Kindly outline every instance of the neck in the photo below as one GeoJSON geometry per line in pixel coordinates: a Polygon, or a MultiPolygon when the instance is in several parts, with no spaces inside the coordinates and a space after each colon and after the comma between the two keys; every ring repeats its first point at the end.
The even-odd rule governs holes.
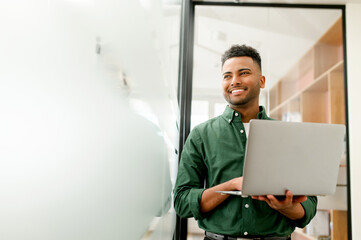
{"type": "Polygon", "coordinates": [[[240,113],[241,115],[242,122],[247,123],[252,119],[256,119],[259,112],[259,105],[257,101],[257,104],[252,104],[252,106],[234,105],[229,105],[230,108],[240,113]]]}

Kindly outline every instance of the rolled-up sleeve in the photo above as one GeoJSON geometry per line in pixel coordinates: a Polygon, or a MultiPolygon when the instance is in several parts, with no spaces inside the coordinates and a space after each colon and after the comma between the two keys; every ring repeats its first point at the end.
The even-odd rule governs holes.
{"type": "Polygon", "coordinates": [[[201,139],[195,127],[188,137],[183,149],[180,162],[178,167],[178,171],[177,178],[174,190],[174,206],[176,211],[178,215],[184,218],[193,217],[196,219],[202,219],[205,215],[200,210],[200,201],[204,190],[204,183],[206,172],[206,168],[203,161],[202,146],[201,139]]]}
{"type": "Polygon", "coordinates": [[[317,201],[318,201],[316,196],[308,196],[308,199],[305,201],[301,203],[301,204],[305,211],[305,216],[301,219],[294,221],[296,227],[303,228],[310,222],[315,215],[317,210],[317,201]]]}

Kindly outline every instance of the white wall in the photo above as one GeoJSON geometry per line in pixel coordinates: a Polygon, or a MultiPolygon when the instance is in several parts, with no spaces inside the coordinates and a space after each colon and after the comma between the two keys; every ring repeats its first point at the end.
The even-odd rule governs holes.
{"type": "Polygon", "coordinates": [[[346,22],[347,54],[348,91],[349,128],[350,152],[351,192],[352,226],[352,233],[353,239],[359,239],[361,236],[361,193],[359,185],[361,182],[361,150],[360,146],[361,140],[361,118],[360,109],[361,97],[360,93],[361,85],[361,63],[360,59],[361,55],[361,28],[360,24],[361,20],[361,4],[357,3],[350,3],[346,5],[346,22]]]}

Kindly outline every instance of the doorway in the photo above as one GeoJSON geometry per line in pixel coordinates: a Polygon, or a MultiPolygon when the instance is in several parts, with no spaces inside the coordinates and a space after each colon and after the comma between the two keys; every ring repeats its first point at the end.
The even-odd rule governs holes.
{"type": "MultiPolygon", "coordinates": [[[[191,129],[198,124],[222,113],[227,103],[223,98],[221,88],[221,63],[220,58],[223,52],[234,44],[247,44],[257,49],[260,53],[263,60],[263,73],[266,77],[266,88],[260,94],[260,105],[265,106],[269,115],[273,118],[284,121],[335,123],[347,125],[345,103],[345,76],[344,17],[344,6],[269,4],[247,4],[207,2],[192,2],[184,6],[190,15],[188,21],[190,32],[187,38],[191,45],[183,58],[189,58],[191,66],[182,66],[188,70],[187,84],[189,89],[184,89],[181,97],[187,97],[188,104],[185,110],[189,119],[187,128],[191,129]]],[[[332,196],[319,198],[318,213],[310,224],[305,229],[296,229],[295,237],[301,236],[305,239],[348,239],[350,215],[348,211],[349,207],[348,173],[347,136],[345,136],[345,153],[341,161],[336,193],[332,196]]],[[[188,230],[179,231],[181,237],[175,239],[203,239],[204,231],[198,228],[194,220],[179,219],[188,230]]]]}

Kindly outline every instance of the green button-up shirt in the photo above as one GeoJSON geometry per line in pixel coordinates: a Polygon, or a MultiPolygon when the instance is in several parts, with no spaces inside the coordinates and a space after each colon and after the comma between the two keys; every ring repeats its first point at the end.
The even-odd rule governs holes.
{"type": "MultiPolygon", "coordinates": [[[[242,176],[245,151],[247,138],[243,124],[241,120],[241,115],[227,106],[223,114],[197,126],[192,130],[188,137],[183,149],[179,166],[177,179],[174,190],[174,205],[176,211],[182,218],[193,217],[198,220],[198,226],[206,231],[222,234],[241,237],[245,235],[250,236],[285,236],[291,234],[294,230],[296,226],[301,228],[308,224],[316,213],[317,197],[309,197],[305,202],[301,203],[305,210],[305,215],[302,219],[295,221],[289,219],[277,211],[269,207],[266,202],[235,196],[231,196],[221,204],[209,213],[202,213],[200,210],[200,201],[203,191],[206,189],[225,182],[234,178],[242,176]]],[[[260,111],[257,116],[258,119],[270,119],[266,114],[264,108],[260,106],[260,111]]]]}

